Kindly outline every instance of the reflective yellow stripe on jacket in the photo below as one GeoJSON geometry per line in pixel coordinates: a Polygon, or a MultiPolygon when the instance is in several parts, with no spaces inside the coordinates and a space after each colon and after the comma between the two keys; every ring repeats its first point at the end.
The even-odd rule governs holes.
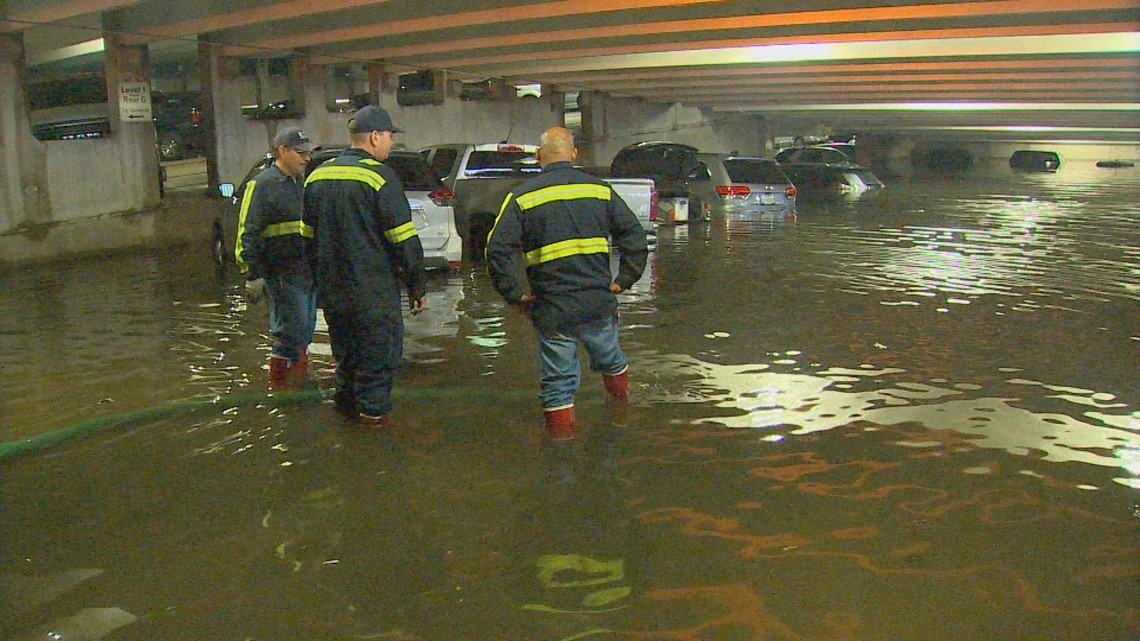
{"type": "Polygon", "coordinates": [[[242,255],[244,248],[242,240],[243,233],[245,229],[248,212],[256,186],[256,181],[251,180],[247,185],[244,192],[239,212],[238,224],[234,250],[236,263],[243,274],[248,270],[248,266],[243,259],[242,255]]]}
{"type": "MultiPolygon", "coordinates": [[[[378,191],[386,184],[384,178],[374,171],[362,167],[335,165],[324,165],[314,170],[305,181],[306,186],[313,182],[324,180],[350,180],[363,183],[378,191]]],[[[392,244],[397,244],[417,236],[417,231],[413,222],[409,222],[384,231],[385,236],[392,244]]],[[[381,163],[374,161],[363,160],[359,162],[378,165],[381,163]]]]}
{"type": "MultiPolygon", "coordinates": [[[[522,211],[553,202],[583,199],[590,198],[609,201],[612,192],[608,185],[585,184],[569,184],[546,187],[514,197],[522,211]]],[[[589,238],[575,238],[549,244],[525,253],[525,263],[527,267],[575,255],[603,253],[608,254],[610,250],[607,237],[591,237],[589,238]]]]}
{"type": "Polygon", "coordinates": [[[576,255],[603,253],[608,254],[610,250],[607,237],[593,237],[591,238],[575,238],[550,244],[525,253],[525,262],[528,267],[558,259],[576,255]]]}
{"type": "Polygon", "coordinates": [[[324,180],[351,180],[363,183],[378,191],[384,186],[385,182],[384,178],[374,171],[362,167],[335,165],[324,165],[314,170],[305,181],[306,186],[313,182],[324,180]]]}
{"type": "Polygon", "coordinates": [[[515,197],[522,211],[552,202],[566,200],[574,200],[586,198],[593,198],[610,201],[611,190],[608,185],[582,184],[569,184],[565,185],[556,185],[540,189],[515,197]]]}
{"type": "Polygon", "coordinates": [[[267,238],[292,234],[299,234],[304,237],[313,238],[315,234],[313,228],[302,221],[291,221],[287,222],[268,225],[262,233],[262,237],[267,238]]]}
{"type": "Polygon", "coordinates": [[[397,244],[417,236],[417,231],[413,222],[411,221],[406,223],[384,231],[385,237],[393,244],[397,244]]]}

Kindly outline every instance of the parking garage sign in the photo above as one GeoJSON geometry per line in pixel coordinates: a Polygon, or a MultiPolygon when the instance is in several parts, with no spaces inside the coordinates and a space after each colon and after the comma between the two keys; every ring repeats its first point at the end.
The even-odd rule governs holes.
{"type": "Polygon", "coordinates": [[[119,97],[120,117],[123,122],[152,122],[152,113],[150,87],[149,82],[121,82],[119,86],[119,97]]]}

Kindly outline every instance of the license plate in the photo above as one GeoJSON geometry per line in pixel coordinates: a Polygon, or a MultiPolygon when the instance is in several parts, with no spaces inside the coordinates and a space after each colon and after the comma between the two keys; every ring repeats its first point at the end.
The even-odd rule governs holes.
{"type": "Polygon", "coordinates": [[[761,204],[770,205],[775,203],[775,195],[766,193],[761,195],[761,204]]]}

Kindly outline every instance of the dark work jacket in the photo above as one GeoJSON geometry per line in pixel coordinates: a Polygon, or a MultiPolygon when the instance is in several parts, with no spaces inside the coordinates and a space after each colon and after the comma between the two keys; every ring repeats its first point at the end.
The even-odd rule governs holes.
{"type": "Polygon", "coordinates": [[[647,241],[645,232],[635,215],[610,186],[600,179],[573,168],[569,162],[555,162],[544,167],[540,175],[524,183],[506,197],[488,240],[486,252],[488,272],[497,291],[509,302],[517,302],[527,291],[527,284],[521,277],[524,268],[530,291],[537,298],[532,307],[532,317],[536,326],[545,333],[611,316],[616,312],[617,299],[609,289],[611,281],[628,290],[641,276],[647,260],[647,241]],[[612,276],[610,264],[611,239],[620,255],[617,277],[612,276]]]}
{"type": "Polygon", "coordinates": [[[312,238],[312,229],[302,222],[302,186],[297,180],[285,174],[274,163],[253,178],[245,186],[239,213],[238,236],[235,243],[235,257],[240,271],[250,280],[263,278],[267,273],[308,270],[306,255],[307,238],[312,238]]]}
{"type": "Polygon", "coordinates": [[[363,150],[351,148],[313,170],[305,180],[304,201],[304,222],[314,230],[315,256],[314,270],[318,304],[323,308],[347,313],[380,310],[400,314],[400,293],[397,272],[404,281],[410,296],[417,298],[424,295],[426,283],[422,246],[412,219],[410,207],[397,173],[363,150]]]}

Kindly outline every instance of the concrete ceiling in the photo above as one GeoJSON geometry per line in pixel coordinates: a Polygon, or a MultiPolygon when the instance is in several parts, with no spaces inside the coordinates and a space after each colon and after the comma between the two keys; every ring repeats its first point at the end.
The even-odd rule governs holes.
{"type": "Polygon", "coordinates": [[[270,55],[299,51],[325,62],[379,61],[395,69],[445,69],[458,78],[502,77],[514,82],[542,82],[566,91],[590,90],[724,111],[752,112],[789,128],[826,127],[851,131],[936,131],[947,136],[1140,141],[1140,0],[982,0],[966,2],[916,2],[903,0],[727,1],[689,0],[452,0],[445,2],[389,0],[8,0],[0,13],[0,32],[57,33],[61,27],[98,25],[100,12],[133,42],[193,44],[199,36],[219,46],[226,55],[270,55]]]}

